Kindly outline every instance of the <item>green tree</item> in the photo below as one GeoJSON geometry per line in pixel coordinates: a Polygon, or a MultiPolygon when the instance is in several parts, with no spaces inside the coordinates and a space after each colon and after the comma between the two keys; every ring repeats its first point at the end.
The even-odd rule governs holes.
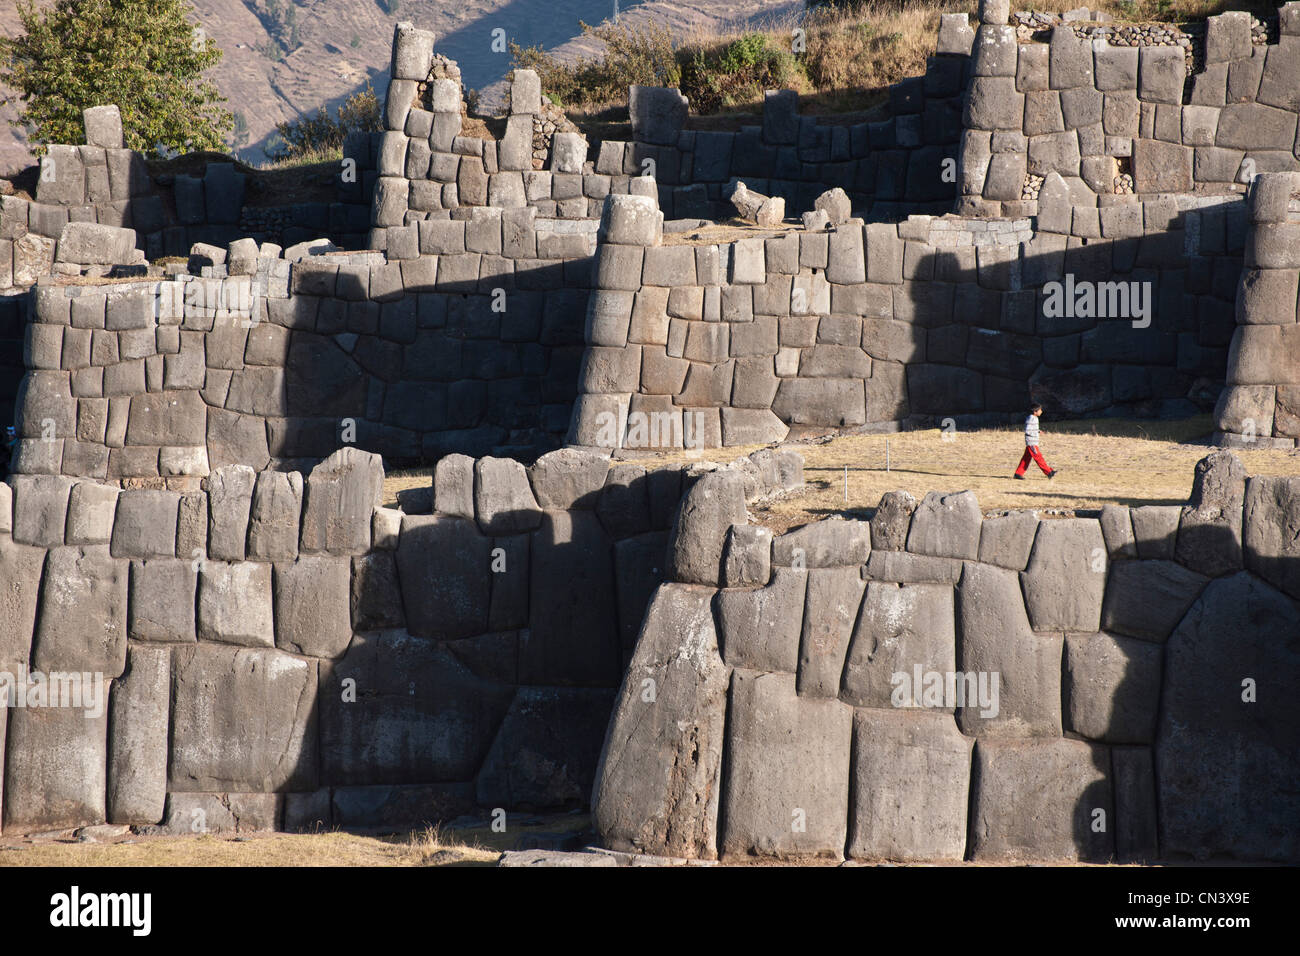
{"type": "Polygon", "coordinates": [[[371,84],[367,82],[365,88],[353,94],[339,106],[337,120],[323,106],[313,115],[306,115],[296,121],[277,123],[276,130],[282,142],[267,150],[269,156],[277,162],[311,160],[320,160],[340,150],[349,134],[355,132],[378,132],[383,130],[382,109],[371,84]]]}
{"type": "Polygon", "coordinates": [[[188,0],[58,0],[51,6],[38,10],[35,0],[18,0],[17,10],[24,32],[15,38],[0,38],[0,81],[17,90],[24,104],[15,125],[27,127],[29,141],[35,144],[83,142],[82,110],[94,106],[116,104],[121,112],[127,147],[146,152],[221,150],[234,122],[215,86],[202,78],[205,71],[221,60],[222,50],[189,17],[193,9],[188,0]]]}

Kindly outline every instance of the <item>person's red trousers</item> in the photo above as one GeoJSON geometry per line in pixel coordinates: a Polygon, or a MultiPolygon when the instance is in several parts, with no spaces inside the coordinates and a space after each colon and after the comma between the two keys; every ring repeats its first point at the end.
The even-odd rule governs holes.
{"type": "Polygon", "coordinates": [[[1026,471],[1031,460],[1035,462],[1045,475],[1050,475],[1054,471],[1046,463],[1040,451],[1038,446],[1026,446],[1024,453],[1015,474],[1018,475],[1023,475],[1026,471]]]}

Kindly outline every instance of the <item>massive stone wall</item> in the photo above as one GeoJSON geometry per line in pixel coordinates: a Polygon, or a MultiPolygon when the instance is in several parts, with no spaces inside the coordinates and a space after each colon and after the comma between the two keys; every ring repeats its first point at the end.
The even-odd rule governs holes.
{"type": "Polygon", "coordinates": [[[946,419],[976,422],[1022,410],[1032,395],[1056,415],[1109,414],[1180,415],[1213,405],[1223,378],[1247,219],[1245,205],[1234,197],[1163,197],[1125,205],[1123,225],[1089,241],[1053,231],[1049,218],[992,221],[916,216],[896,225],[848,219],[826,229],[783,229],[724,244],[695,244],[665,239],[650,227],[655,215],[652,197],[610,197],[588,313],[586,354],[570,440],[582,445],[637,447],[673,445],[635,427],[651,419],[694,434],[706,445],[779,441],[790,427],[804,431],[946,419]],[[1089,286],[1087,310],[1076,296],[1089,286]]]}
{"type": "Polygon", "coordinates": [[[1300,109],[1300,3],[1286,3],[1279,12],[1279,36],[1276,44],[1253,44],[1250,15],[1236,11],[1209,18],[1196,58],[1191,45],[1110,45],[1104,26],[1081,31],[1079,23],[1060,23],[1052,29],[1049,42],[1019,43],[1005,2],[983,2],[974,45],[972,79],[967,93],[962,132],[959,213],[978,215],[1023,214],[1025,198],[1038,198],[1039,189],[1071,195],[1079,221],[1066,231],[1085,238],[1098,235],[1096,217],[1086,207],[1131,203],[1136,195],[1228,190],[1262,172],[1300,169],[1297,113],[1300,109]],[[1189,77],[1193,60],[1200,69],[1189,77]]]}
{"type": "Polygon", "coordinates": [[[1238,290],[1236,314],[1237,323],[1228,357],[1227,382],[1216,409],[1216,440],[1222,444],[1256,447],[1293,448],[1300,437],[1300,327],[1297,323],[1296,292],[1300,277],[1300,173],[1263,174],[1254,182],[1249,203],[1252,223],[1245,264],[1238,290]]]}
{"type": "MultiPolygon", "coordinates": [[[[428,513],[379,507],[384,472],[378,457],[345,447],[306,475],[225,465],[192,492],[119,487],[56,476],[18,476],[0,487],[0,695],[0,758],[5,832],[28,832],[117,822],[177,833],[230,829],[406,826],[485,809],[564,809],[585,806],[609,709],[650,593],[662,579],[669,528],[681,494],[706,466],[653,471],[576,451],[556,451],[527,468],[513,460],[449,455],[437,466],[428,513]],[[80,696],[54,700],[62,674],[74,674],[80,696]]],[[[798,455],[768,453],[727,466],[754,499],[799,488],[803,469],[798,455]]]]}
{"type": "Polygon", "coordinates": [[[669,581],[655,591],[603,745],[593,805],[596,825],[608,848],[687,858],[828,856],[913,861],[1137,860],[1205,858],[1295,862],[1300,856],[1295,827],[1300,714],[1289,688],[1300,675],[1300,553],[1288,531],[1300,513],[1300,481],[1251,477],[1229,452],[1201,461],[1187,506],[1105,507],[1098,516],[1050,519],[1029,511],[983,516],[973,494],[886,495],[870,522],[832,517],[777,536],[744,521],[740,487],[729,475],[705,478],[688,491],[670,542],[669,581]]]}

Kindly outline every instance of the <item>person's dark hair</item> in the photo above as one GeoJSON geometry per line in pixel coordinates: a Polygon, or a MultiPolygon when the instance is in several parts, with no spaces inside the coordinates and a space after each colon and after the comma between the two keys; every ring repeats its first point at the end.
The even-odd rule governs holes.
{"type": "Polygon", "coordinates": [[[1039,403],[1032,403],[1029,407],[1029,412],[1032,414],[1036,414],[1042,410],[1042,405],[1039,403]]]}

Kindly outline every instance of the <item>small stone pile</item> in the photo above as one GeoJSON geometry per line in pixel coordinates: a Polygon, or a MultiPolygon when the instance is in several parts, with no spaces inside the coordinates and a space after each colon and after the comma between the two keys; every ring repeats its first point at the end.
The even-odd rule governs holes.
{"type": "Polygon", "coordinates": [[[1044,176],[1027,173],[1022,191],[1022,200],[1037,200],[1045,178],[1044,176]]]}
{"type": "Polygon", "coordinates": [[[1116,195],[1131,195],[1135,193],[1134,179],[1131,173],[1122,172],[1115,175],[1113,190],[1116,195]]]}
{"type": "Polygon", "coordinates": [[[544,169],[556,133],[573,132],[580,132],[575,124],[567,118],[562,110],[543,95],[541,99],[541,112],[533,117],[532,164],[534,169],[544,169]]]}

